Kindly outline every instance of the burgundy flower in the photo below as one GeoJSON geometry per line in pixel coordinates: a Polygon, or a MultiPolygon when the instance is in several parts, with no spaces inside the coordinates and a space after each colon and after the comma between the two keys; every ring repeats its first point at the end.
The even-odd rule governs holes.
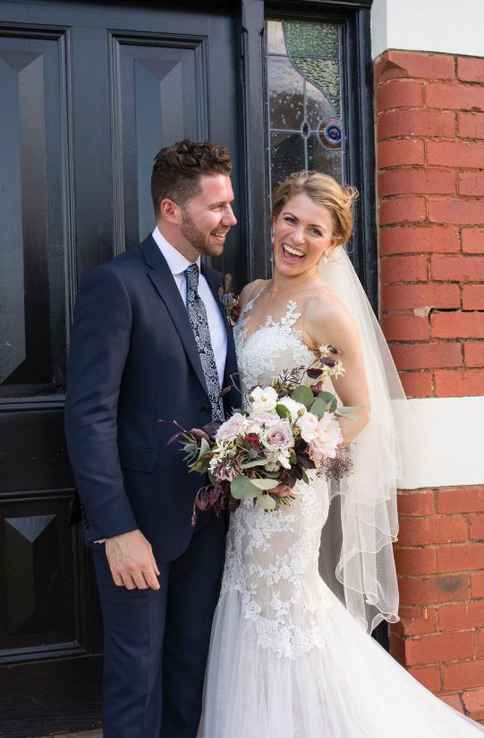
{"type": "Polygon", "coordinates": [[[249,433],[244,436],[244,441],[248,443],[251,446],[258,449],[262,447],[261,444],[260,440],[257,434],[255,433],[249,433]]]}

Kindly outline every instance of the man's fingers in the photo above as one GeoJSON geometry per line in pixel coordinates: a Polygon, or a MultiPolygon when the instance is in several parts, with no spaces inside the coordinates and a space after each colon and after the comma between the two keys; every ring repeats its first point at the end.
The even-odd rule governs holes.
{"type": "Polygon", "coordinates": [[[155,572],[156,571],[151,568],[144,571],[144,575],[149,587],[153,590],[159,590],[160,586],[155,572]]]}
{"type": "Polygon", "coordinates": [[[137,572],[132,572],[131,576],[134,581],[137,588],[141,590],[144,590],[148,588],[148,587],[145,576],[143,571],[135,571],[137,572]]]}
{"type": "Polygon", "coordinates": [[[124,583],[122,578],[120,574],[118,573],[113,573],[112,569],[111,571],[112,577],[115,585],[118,586],[124,586],[124,583]]]}
{"type": "Polygon", "coordinates": [[[114,583],[118,586],[124,586],[129,590],[136,589],[145,590],[149,587],[154,590],[160,589],[157,577],[160,573],[153,554],[151,545],[138,529],[106,540],[106,553],[114,583]]]}
{"type": "Polygon", "coordinates": [[[153,567],[156,574],[158,576],[160,575],[160,571],[157,564],[156,560],[152,554],[153,567]]]}
{"type": "Polygon", "coordinates": [[[122,576],[124,587],[125,585],[126,589],[131,590],[136,589],[136,584],[133,580],[130,574],[126,573],[125,572],[122,576]]]}

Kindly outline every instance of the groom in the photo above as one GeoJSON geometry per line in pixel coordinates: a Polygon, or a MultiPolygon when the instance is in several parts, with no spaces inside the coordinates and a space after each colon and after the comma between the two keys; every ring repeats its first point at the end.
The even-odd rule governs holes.
{"type": "Polygon", "coordinates": [[[202,512],[194,529],[191,523],[193,499],[203,479],[187,473],[179,446],[166,443],[176,431],[173,419],[187,429],[220,420],[237,399],[229,394],[223,402],[221,392],[237,369],[233,338],[218,297],[219,275],[200,261],[203,256],[221,256],[228,231],[237,222],[232,209],[231,161],[228,152],[221,146],[184,140],[157,153],[150,182],[157,226],[144,243],[90,272],[80,291],[72,334],[66,407],[66,428],[69,452],[83,509],[88,542],[93,552],[104,623],[104,738],[195,738],[201,709],[203,683],[213,612],[216,605],[224,559],[226,520],[202,512]]]}

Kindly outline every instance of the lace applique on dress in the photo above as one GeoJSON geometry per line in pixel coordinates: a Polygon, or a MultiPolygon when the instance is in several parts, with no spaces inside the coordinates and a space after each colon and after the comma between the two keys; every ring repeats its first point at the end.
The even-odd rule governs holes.
{"type": "Polygon", "coordinates": [[[300,330],[294,327],[301,316],[296,302],[289,300],[285,314],[277,321],[269,315],[263,324],[254,331],[248,334],[246,328],[246,315],[259,295],[247,304],[242,312],[240,320],[234,330],[239,372],[242,387],[249,389],[257,384],[269,384],[283,369],[289,369],[299,366],[309,366],[314,360],[314,354],[303,342],[300,330]]]}
{"type": "MultiPolygon", "coordinates": [[[[269,514],[245,499],[232,515],[227,542],[226,563],[222,586],[222,596],[229,591],[239,592],[243,618],[254,626],[259,647],[269,648],[279,657],[294,659],[299,653],[323,646],[322,632],[317,615],[322,609],[335,605],[329,596],[325,601],[318,569],[318,559],[321,531],[328,513],[329,499],[326,479],[316,478],[309,486],[300,481],[295,487],[296,501],[269,514]]],[[[301,332],[294,327],[300,317],[297,303],[290,301],[283,316],[278,321],[268,316],[264,324],[251,333],[247,333],[245,316],[253,304],[253,299],[246,307],[236,328],[235,334],[242,393],[246,394],[254,385],[268,383],[283,370],[312,364],[315,356],[303,342],[301,332]]]]}
{"type": "Polygon", "coordinates": [[[318,619],[322,607],[330,607],[334,604],[329,597],[325,604],[321,598],[321,582],[318,570],[318,555],[321,530],[327,515],[328,501],[326,481],[318,479],[310,486],[298,482],[296,502],[273,513],[266,512],[246,499],[232,515],[227,544],[226,563],[222,586],[221,596],[230,591],[238,591],[241,598],[242,616],[255,627],[259,646],[270,649],[279,657],[294,659],[299,654],[324,645],[321,628],[318,619]]]}

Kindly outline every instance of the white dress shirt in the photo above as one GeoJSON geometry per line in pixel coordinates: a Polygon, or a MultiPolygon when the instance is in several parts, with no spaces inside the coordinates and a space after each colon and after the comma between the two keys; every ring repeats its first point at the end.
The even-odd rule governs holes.
{"type": "MultiPolygon", "coordinates": [[[[198,292],[204,304],[206,309],[211,342],[217,368],[220,386],[222,389],[227,350],[227,338],[226,327],[218,306],[211,290],[204,276],[200,270],[198,292]]],[[[152,235],[168,265],[184,303],[186,306],[186,283],[185,270],[192,264],[179,251],[170,244],[156,226],[152,235]]],[[[200,258],[196,261],[200,269],[200,258]]]]}

